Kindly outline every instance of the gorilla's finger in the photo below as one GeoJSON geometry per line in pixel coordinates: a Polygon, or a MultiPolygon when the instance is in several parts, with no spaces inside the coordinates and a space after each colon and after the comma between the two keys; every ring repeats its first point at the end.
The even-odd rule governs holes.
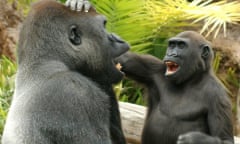
{"type": "Polygon", "coordinates": [[[77,5],[77,11],[82,11],[83,5],[84,5],[84,1],[82,0],[78,0],[77,5]]]}
{"type": "Polygon", "coordinates": [[[76,10],[76,6],[77,2],[76,1],[78,0],[71,0],[70,5],[71,10],[76,10]]]}
{"type": "Polygon", "coordinates": [[[88,12],[91,6],[90,2],[88,0],[84,0],[83,2],[84,6],[84,11],[87,12],[88,12]]]}

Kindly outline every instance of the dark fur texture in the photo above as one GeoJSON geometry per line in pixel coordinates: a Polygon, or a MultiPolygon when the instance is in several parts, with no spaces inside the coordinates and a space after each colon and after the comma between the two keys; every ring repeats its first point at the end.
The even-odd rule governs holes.
{"type": "Polygon", "coordinates": [[[54,1],[42,1],[33,5],[32,9],[25,21],[21,30],[18,51],[18,69],[16,79],[16,87],[13,99],[8,116],[3,135],[2,144],[113,144],[125,144],[125,140],[122,132],[118,106],[111,84],[121,81],[122,75],[115,67],[113,59],[125,52],[129,49],[128,44],[112,34],[107,33],[105,29],[106,18],[91,8],[88,13],[72,11],[63,5],[54,1]]]}
{"type": "Polygon", "coordinates": [[[211,66],[213,55],[210,44],[200,35],[197,32],[187,31],[179,34],[169,40],[169,46],[163,61],[149,55],[138,55],[131,53],[124,54],[124,55],[117,59],[123,66],[122,71],[124,71],[128,77],[145,84],[148,89],[148,112],[143,132],[142,139],[142,144],[233,144],[233,127],[231,117],[231,107],[225,90],[215,77],[212,71],[211,66]],[[179,68],[174,74],[170,74],[166,73],[167,67],[167,62],[173,62],[178,64],[179,68]]]}

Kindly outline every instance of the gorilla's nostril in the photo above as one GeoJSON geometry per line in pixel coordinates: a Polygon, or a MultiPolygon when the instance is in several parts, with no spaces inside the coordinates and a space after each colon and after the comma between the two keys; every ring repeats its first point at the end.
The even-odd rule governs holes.
{"type": "Polygon", "coordinates": [[[113,42],[125,43],[125,41],[123,41],[120,37],[115,34],[111,33],[110,35],[109,33],[109,40],[113,42]]]}

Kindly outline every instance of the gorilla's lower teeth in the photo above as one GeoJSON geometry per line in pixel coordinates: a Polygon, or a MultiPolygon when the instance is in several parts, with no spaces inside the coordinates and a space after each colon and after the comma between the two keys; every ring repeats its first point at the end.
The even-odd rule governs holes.
{"type": "Polygon", "coordinates": [[[166,75],[170,75],[175,73],[176,71],[167,70],[165,74],[166,75]]]}
{"type": "Polygon", "coordinates": [[[177,64],[175,65],[168,65],[167,68],[165,75],[172,75],[173,74],[178,70],[179,66],[177,64]]]}

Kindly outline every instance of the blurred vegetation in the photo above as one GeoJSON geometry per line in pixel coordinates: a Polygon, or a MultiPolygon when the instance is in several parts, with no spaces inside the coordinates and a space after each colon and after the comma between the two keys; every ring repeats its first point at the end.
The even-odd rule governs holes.
{"type": "MultiPolygon", "coordinates": [[[[10,61],[9,59],[4,56],[0,57],[0,135],[2,131],[10,104],[11,100],[14,90],[14,76],[16,72],[16,66],[15,62],[10,61]]],[[[0,137],[1,139],[1,134],[0,137]]]]}
{"type": "MultiPolygon", "coordinates": [[[[220,1],[216,3],[213,3],[209,0],[193,0],[192,2],[188,2],[185,0],[139,0],[101,0],[100,2],[97,0],[90,0],[92,4],[96,7],[97,11],[105,15],[108,20],[107,27],[108,31],[116,33],[131,44],[131,51],[138,53],[148,53],[160,58],[164,56],[166,49],[166,40],[172,36],[175,35],[181,31],[183,27],[189,27],[198,26],[202,27],[202,33],[208,35],[213,32],[215,36],[222,30],[225,34],[227,24],[239,22],[240,18],[240,3],[236,2],[232,2],[220,1]]],[[[2,130],[10,103],[14,88],[14,75],[16,71],[16,63],[10,61],[5,57],[1,57],[0,60],[0,113],[0,134],[2,130]]],[[[135,82],[130,80],[123,80],[120,84],[115,87],[116,94],[119,100],[143,105],[147,105],[143,95],[144,88],[135,82]]],[[[227,76],[228,77],[220,78],[226,86],[233,85],[239,88],[240,83],[234,68],[229,68],[227,76]]],[[[37,0],[7,0],[10,2],[17,2],[17,6],[26,14],[29,10],[30,3],[37,0]]],[[[221,56],[217,54],[213,65],[215,72],[219,72],[219,65],[221,60],[221,56]]],[[[65,0],[60,0],[61,2],[65,2],[65,0]]]]}

